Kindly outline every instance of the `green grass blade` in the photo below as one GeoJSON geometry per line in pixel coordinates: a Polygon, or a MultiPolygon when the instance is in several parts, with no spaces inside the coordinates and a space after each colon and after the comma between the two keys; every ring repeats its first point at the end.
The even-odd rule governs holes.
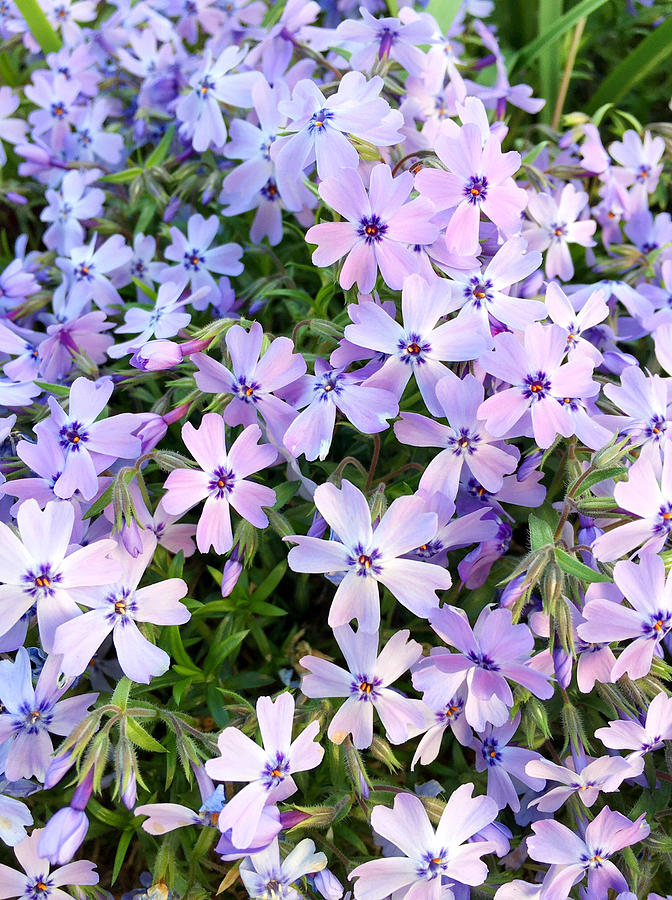
{"type": "Polygon", "coordinates": [[[587,111],[590,115],[595,112],[605,103],[616,103],[622,98],[642,79],[657,69],[662,73],[666,71],[663,66],[665,58],[672,52],[672,18],[667,18],[664,22],[644,38],[625,59],[614,68],[604,80],[589,102],[587,111]]]}
{"type": "Polygon", "coordinates": [[[444,35],[447,33],[454,20],[461,5],[461,0],[430,0],[427,8],[427,12],[431,13],[436,19],[444,35]]]}
{"type": "MultiPolygon", "coordinates": [[[[510,71],[528,64],[543,52],[548,50],[551,45],[571,29],[583,18],[589,15],[607,2],[607,0],[582,0],[556,20],[551,27],[528,44],[510,58],[509,67],[510,71]]],[[[542,0],[543,4],[547,0],[542,0]]]]}
{"type": "MultiPolygon", "coordinates": [[[[560,63],[557,53],[543,53],[539,58],[540,95],[548,100],[539,114],[541,121],[548,124],[551,120],[553,105],[553,100],[557,97],[560,83],[560,63]]],[[[546,0],[538,5],[538,33],[540,37],[550,32],[557,21],[563,16],[563,0],[546,0]]]]}
{"type": "Polygon", "coordinates": [[[16,5],[27,24],[33,36],[45,54],[51,52],[60,50],[62,45],[61,40],[48,21],[37,0],[15,0],[16,5]]]}

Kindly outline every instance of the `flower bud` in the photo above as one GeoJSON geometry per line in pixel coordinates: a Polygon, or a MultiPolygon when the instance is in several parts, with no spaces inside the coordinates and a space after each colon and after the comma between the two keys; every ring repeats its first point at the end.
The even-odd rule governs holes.
{"type": "Polygon", "coordinates": [[[159,371],[171,368],[182,362],[183,356],[180,345],[173,341],[167,340],[152,340],[147,342],[133,354],[130,360],[130,365],[144,371],[159,371]]]}
{"type": "Polygon", "coordinates": [[[53,866],[62,866],[71,860],[82,844],[89,828],[89,822],[85,812],[67,806],[57,811],[46,824],[39,841],[38,852],[41,858],[48,859],[53,866]]]}
{"type": "Polygon", "coordinates": [[[313,878],[315,889],[327,900],[339,900],[343,894],[343,885],[329,869],[326,868],[321,871],[316,873],[313,878]]]}
{"type": "Polygon", "coordinates": [[[572,658],[563,647],[556,646],[553,651],[553,659],[555,676],[561,687],[566,689],[569,685],[571,681],[573,667],[572,662],[572,658]]]}
{"type": "Polygon", "coordinates": [[[397,771],[401,769],[401,765],[394,754],[388,741],[378,735],[374,735],[371,745],[370,750],[373,757],[384,763],[391,772],[397,771]]]}
{"type": "Polygon", "coordinates": [[[221,597],[228,597],[235,587],[243,570],[242,565],[238,559],[231,558],[225,562],[223,569],[221,587],[221,597]]]}
{"type": "Polygon", "coordinates": [[[54,787],[70,769],[75,762],[75,758],[70,750],[63,753],[57,754],[52,758],[46,773],[44,781],[44,789],[48,790],[54,787]]]}

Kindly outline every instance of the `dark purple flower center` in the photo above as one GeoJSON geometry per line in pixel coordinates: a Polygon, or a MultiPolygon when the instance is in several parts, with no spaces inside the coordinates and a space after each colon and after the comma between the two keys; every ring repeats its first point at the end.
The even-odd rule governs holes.
{"type": "Polygon", "coordinates": [[[217,499],[221,499],[233,491],[235,480],[235,475],[232,469],[221,466],[215,469],[211,476],[208,486],[209,490],[217,499]]]}
{"type": "Polygon", "coordinates": [[[342,379],[340,373],[330,372],[325,375],[314,384],[313,391],[319,394],[319,399],[325,402],[330,399],[330,395],[339,396],[344,387],[340,383],[342,379]]]}
{"type": "Polygon", "coordinates": [[[73,208],[71,204],[63,200],[62,200],[60,205],[58,219],[60,224],[65,224],[71,215],[73,208]]]}
{"type": "Polygon", "coordinates": [[[636,175],[636,179],[641,181],[645,181],[649,175],[651,171],[651,166],[647,164],[641,164],[638,168],[636,175]]]}
{"type": "Polygon", "coordinates": [[[311,116],[308,125],[309,134],[318,134],[325,133],[326,123],[334,117],[334,113],[325,108],[322,108],[311,116]]]}
{"type": "Polygon", "coordinates": [[[350,687],[350,694],[356,698],[358,702],[373,702],[378,696],[377,688],[382,684],[382,680],[378,678],[370,676],[364,673],[356,673],[353,677],[350,687]]]}
{"type": "Polygon", "coordinates": [[[658,242],[644,242],[641,247],[643,254],[647,254],[658,248],[658,242]]]}
{"type": "Polygon", "coordinates": [[[483,502],[487,502],[487,498],[494,495],[485,489],[475,478],[471,477],[468,482],[467,489],[470,495],[483,502]]]}
{"type": "Polygon", "coordinates": [[[93,280],[93,272],[95,267],[92,263],[87,261],[79,264],[74,270],[74,274],[77,281],[82,281],[84,280],[89,281],[93,280]]]}
{"type": "Polygon", "coordinates": [[[60,101],[56,101],[51,104],[51,116],[59,120],[64,118],[67,114],[67,107],[64,103],[60,101]]]}
{"type": "Polygon", "coordinates": [[[672,611],[659,609],[656,612],[649,615],[649,620],[642,623],[642,629],[645,635],[659,642],[666,634],[670,626],[672,619],[672,611]]]}
{"type": "Polygon", "coordinates": [[[290,764],[288,759],[283,752],[277,751],[270,761],[265,764],[262,774],[262,781],[266,790],[271,790],[281,783],[289,773],[290,764]]]}
{"type": "Polygon", "coordinates": [[[492,287],[493,288],[492,280],[486,279],[482,279],[477,276],[473,276],[470,280],[468,285],[465,285],[463,293],[466,300],[470,302],[475,308],[479,309],[484,305],[492,301],[493,297],[492,287]]]}
{"type": "Polygon", "coordinates": [[[499,671],[499,667],[495,661],[491,657],[486,654],[473,651],[469,651],[467,657],[479,667],[487,671],[499,671]]]}
{"type": "Polygon", "coordinates": [[[370,549],[364,548],[361,544],[357,544],[353,548],[347,559],[347,564],[355,569],[357,575],[363,577],[380,574],[382,568],[378,562],[382,555],[380,551],[376,548],[370,549]]]}
{"type": "Polygon", "coordinates": [[[646,436],[658,442],[663,438],[667,430],[667,422],[663,416],[657,414],[652,416],[645,429],[646,436]]]}
{"type": "Polygon", "coordinates": [[[134,597],[134,592],[128,588],[121,588],[112,592],[105,597],[105,602],[110,605],[105,617],[109,623],[114,624],[120,623],[123,627],[128,624],[129,618],[133,618],[138,607],[134,597]]]}
{"type": "Polygon", "coordinates": [[[530,373],[525,376],[523,380],[523,393],[526,398],[533,402],[537,402],[546,396],[551,388],[551,382],[545,372],[540,370],[535,373],[530,373]]]}
{"type": "Polygon", "coordinates": [[[26,884],[24,896],[25,900],[44,900],[50,896],[53,885],[53,879],[44,873],[36,877],[30,877],[26,884]]]}
{"type": "Polygon", "coordinates": [[[416,873],[418,877],[428,881],[441,876],[448,867],[449,857],[448,849],[442,848],[437,851],[428,851],[423,854],[422,860],[419,864],[416,873]]]}
{"type": "Polygon", "coordinates": [[[12,724],[13,728],[16,733],[24,733],[32,735],[37,734],[43,731],[47,730],[53,718],[53,709],[54,703],[46,699],[42,699],[39,703],[35,700],[30,704],[24,700],[19,707],[19,714],[13,717],[12,724]]]}
{"type": "Polygon", "coordinates": [[[88,440],[89,436],[88,432],[80,422],[74,420],[69,423],[61,427],[59,431],[59,443],[62,448],[69,451],[77,452],[88,440]]]}
{"type": "Polygon", "coordinates": [[[489,767],[494,767],[501,763],[502,757],[501,751],[499,750],[498,741],[493,737],[485,739],[482,743],[481,749],[481,753],[484,760],[489,767]]]}
{"type": "Polygon", "coordinates": [[[450,700],[446,707],[435,713],[435,718],[438,724],[447,725],[458,720],[462,714],[464,709],[464,701],[462,697],[457,697],[450,700]]]}
{"type": "Polygon", "coordinates": [[[244,376],[239,376],[234,385],[233,392],[237,398],[246,403],[251,403],[256,404],[259,400],[257,393],[261,387],[257,382],[252,381],[248,382],[244,376]]]}
{"type": "Polygon", "coordinates": [[[486,176],[479,176],[473,175],[468,180],[463,190],[464,195],[468,203],[475,205],[479,204],[487,199],[488,181],[486,176]]]}
{"type": "Polygon", "coordinates": [[[87,146],[92,143],[92,138],[89,129],[83,128],[77,130],[77,137],[79,144],[83,146],[87,146]]]}
{"type": "Polygon", "coordinates": [[[370,244],[381,241],[388,229],[388,225],[382,222],[378,215],[374,214],[369,217],[361,217],[359,225],[357,229],[357,234],[365,240],[367,244],[370,244]]]}
{"type": "Polygon", "coordinates": [[[45,563],[33,570],[29,570],[22,575],[23,588],[25,592],[36,598],[54,595],[55,588],[62,580],[61,574],[57,572],[53,572],[49,563],[45,563]]]}
{"type": "Polygon", "coordinates": [[[276,182],[273,178],[269,178],[265,185],[259,190],[263,197],[272,202],[280,201],[280,196],[276,182]]]}
{"type": "Polygon", "coordinates": [[[197,84],[195,90],[198,96],[204,99],[210,91],[215,89],[215,82],[206,76],[204,76],[197,84]]]}
{"type": "Polygon", "coordinates": [[[550,224],[550,235],[552,239],[558,241],[563,239],[567,234],[567,227],[566,223],[560,222],[550,224]]]}
{"type": "Polygon", "coordinates": [[[465,426],[458,430],[453,429],[454,435],[448,438],[446,445],[456,455],[471,455],[477,451],[477,445],[481,442],[481,437],[477,432],[473,432],[465,426]]]}
{"type": "Polygon", "coordinates": [[[380,41],[378,54],[379,60],[389,55],[392,47],[398,38],[398,33],[385,26],[378,31],[377,38],[380,41]]]}
{"type": "Polygon", "coordinates": [[[433,540],[421,545],[414,550],[413,553],[416,558],[423,559],[428,559],[440,552],[443,548],[443,543],[439,540],[433,540]]]}
{"type": "Polygon", "coordinates": [[[184,253],[183,261],[183,265],[185,269],[193,271],[199,271],[201,265],[205,264],[205,258],[202,251],[195,248],[193,248],[189,251],[184,253]]]}
{"type": "Polygon", "coordinates": [[[431,346],[429,342],[425,340],[417,333],[410,333],[398,341],[398,352],[402,361],[408,365],[421,365],[426,363],[426,355],[431,352],[431,346]]]}
{"type": "Polygon", "coordinates": [[[599,848],[590,849],[588,853],[582,855],[580,859],[586,868],[596,869],[601,867],[605,861],[609,859],[610,853],[599,848]]]}

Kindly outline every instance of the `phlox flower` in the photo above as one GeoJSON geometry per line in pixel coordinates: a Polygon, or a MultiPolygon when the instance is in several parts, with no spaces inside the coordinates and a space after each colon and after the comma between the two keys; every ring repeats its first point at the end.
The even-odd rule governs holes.
{"type": "MultiPolygon", "coordinates": [[[[17,515],[17,522],[20,539],[5,523],[0,523],[0,534],[2,546],[0,553],[0,626],[4,635],[35,603],[42,647],[51,653],[55,630],[61,623],[80,614],[72,590],[92,587],[110,583],[118,574],[118,563],[108,558],[115,545],[113,540],[95,541],[68,554],[74,523],[74,508],[72,504],[60,501],[47,503],[43,512],[36,499],[27,499],[20,506],[17,515]]],[[[76,595],[79,600],[85,593],[79,589],[76,595]]]]}
{"type": "Polygon", "coordinates": [[[248,107],[252,106],[251,89],[260,76],[258,72],[230,73],[239,64],[244,54],[243,49],[233,46],[226,47],[215,61],[210,50],[205,51],[202,64],[190,79],[188,92],[180,97],[176,105],[176,113],[181,137],[191,141],[195,151],[202,153],[210,147],[221,148],[226,140],[227,133],[220,103],[226,103],[238,107],[248,107]]]}
{"type": "Polygon", "coordinates": [[[256,423],[260,415],[272,433],[279,441],[295,417],[296,411],[272,392],[295,382],[306,373],[306,364],[301,354],[295,353],[292,341],[286,337],[280,337],[273,340],[260,358],[264,332],[260,322],[253,322],[248,332],[239,325],[233,325],[226,333],[225,341],[231,360],[231,370],[205,354],[197,354],[192,358],[198,369],[194,376],[198,388],[207,393],[232,395],[223,415],[225,422],[230,425],[248,425],[256,423]]]}
{"type": "Polygon", "coordinates": [[[628,891],[628,885],[623,875],[610,859],[613,854],[648,837],[650,830],[643,814],[634,822],[605,806],[595,819],[587,825],[583,837],[555,820],[547,819],[532,824],[533,835],[527,838],[527,847],[530,857],[538,862],[551,863],[555,866],[553,877],[545,887],[545,896],[554,900],[565,900],[574,884],[588,877],[588,894],[592,897],[607,897],[609,890],[628,891]]]}
{"type": "Polygon", "coordinates": [[[343,413],[356,429],[366,434],[380,433],[389,426],[388,420],[398,414],[398,401],[391,391],[361,383],[361,376],[357,373],[347,373],[341,368],[332,369],[324,360],[317,358],[315,362],[315,375],[305,375],[282,392],[292,406],[303,410],[293,420],[285,432],[282,441],[294,458],[304,454],[309,461],[325,458],[331,445],[337,410],[343,413]]]}
{"type": "Polygon", "coordinates": [[[437,155],[448,171],[424,167],[416,176],[415,185],[421,196],[431,200],[439,211],[453,210],[445,232],[446,246],[450,252],[465,255],[479,253],[479,226],[481,212],[508,236],[519,231],[521,215],[527,203],[527,193],[515,185],[512,177],[520,166],[520,154],[516,151],[502,153],[500,139],[492,133],[483,141],[479,127],[470,121],[461,127],[459,137],[439,137],[436,142],[437,155]]]}
{"type": "Polygon", "coordinates": [[[630,603],[630,608],[607,599],[597,598],[590,600],[583,609],[583,615],[586,621],[578,626],[579,636],[585,641],[607,642],[634,639],[621,653],[611,672],[612,681],[616,681],[626,672],[633,679],[643,678],[649,673],[654,655],[662,655],[662,641],[672,627],[672,575],[665,579],[665,567],[662,558],[649,550],[640,554],[640,564],[628,561],[618,562],[614,568],[614,581],[630,603]]]}
{"type": "Polygon", "coordinates": [[[528,203],[528,211],[533,221],[524,227],[523,235],[528,242],[529,250],[547,251],[545,269],[548,279],[558,277],[564,281],[568,281],[574,276],[574,268],[569,249],[569,243],[577,243],[585,247],[594,246],[593,235],[596,229],[596,222],[591,219],[578,220],[588,201],[588,196],[585,192],[576,190],[572,184],[566,184],[558,194],[554,195],[546,193],[530,193],[528,203]]]}
{"type": "Polygon", "coordinates": [[[456,879],[467,885],[480,885],[487,879],[488,871],[481,858],[493,848],[489,842],[478,841],[467,843],[476,833],[494,821],[497,815],[497,805],[488,797],[472,797],[474,784],[463,784],[451,794],[436,830],[431,826],[427,813],[420,799],[412,794],[401,792],[396,795],[393,807],[375,806],[371,814],[371,824],[376,833],[400,849],[403,855],[372,860],[357,867],[350,873],[350,879],[357,879],[354,888],[354,900],[382,900],[392,894],[399,898],[433,900],[453,895],[446,890],[456,879]]]}
{"type": "Polygon", "coordinates": [[[54,492],[59,498],[68,499],[78,490],[86,500],[92,499],[98,488],[96,463],[106,459],[108,464],[119,458],[134,459],[140,455],[141,447],[140,440],[132,434],[133,430],[139,424],[133,414],[125,413],[97,421],[98,417],[110,399],[114,386],[111,378],[104,378],[94,382],[80,376],[71,384],[67,414],[53,396],[47,399],[52,415],[35,426],[36,432],[49,431],[57,437],[65,458],[63,469],[54,483],[54,492]]]}
{"type": "Polygon", "coordinates": [[[547,286],[545,297],[545,304],[550,320],[566,330],[567,334],[567,350],[569,354],[582,353],[590,355],[597,366],[602,362],[602,353],[589,341],[582,334],[597,325],[609,316],[609,309],[605,301],[604,292],[598,289],[589,296],[578,310],[575,309],[570,299],[556,282],[550,282],[547,286]]]}
{"type": "Polygon", "coordinates": [[[607,748],[617,750],[632,750],[626,760],[633,762],[647,753],[661,748],[664,742],[672,739],[672,698],[660,691],[651,701],[645,714],[640,715],[640,721],[621,719],[610,721],[608,726],[597,729],[595,735],[607,748]]]}
{"type": "Polygon", "coordinates": [[[669,435],[670,419],[667,380],[659,375],[648,375],[638,366],[629,366],[621,372],[620,385],[611,383],[604,386],[604,393],[615,406],[626,415],[604,417],[605,421],[616,429],[619,435],[628,435],[633,444],[653,444],[662,447],[669,435]]]}
{"type": "Polygon", "coordinates": [[[0,306],[5,310],[13,309],[29,296],[37,292],[40,288],[33,272],[27,270],[22,259],[16,258],[5,268],[0,273],[0,306]]]}
{"type": "Polygon", "coordinates": [[[626,235],[635,246],[640,250],[643,255],[647,255],[656,250],[661,251],[657,258],[660,263],[670,258],[672,251],[670,244],[672,240],[672,218],[669,213],[665,212],[658,213],[655,217],[649,209],[644,206],[640,209],[633,211],[624,229],[626,235]]]}
{"type": "Polygon", "coordinates": [[[608,562],[617,559],[638,547],[656,554],[667,544],[672,526],[672,443],[665,439],[660,449],[654,444],[644,445],[639,457],[630,467],[627,480],[618,482],[614,489],[614,498],[619,507],[635,516],[634,520],[604,533],[596,538],[591,548],[596,560],[608,562]]]}
{"type": "Polygon", "coordinates": [[[92,22],[96,17],[96,4],[90,0],[51,0],[46,5],[48,19],[54,28],[60,31],[65,44],[71,46],[79,44],[82,40],[82,31],[79,26],[79,22],[92,22]]]}
{"type": "Polygon", "coordinates": [[[302,79],[295,85],[291,100],[281,100],[278,108],[289,120],[285,129],[291,136],[277,142],[271,149],[271,157],[276,163],[278,184],[281,196],[296,200],[296,185],[301,183],[303,170],[315,160],[320,181],[338,176],[344,168],[356,169],[359,163],[359,155],[347,135],[381,146],[399,143],[402,137],[398,130],[403,123],[403,116],[380,95],[383,85],[382,79],[376,75],[368,81],[360,71],[349,71],[339,81],[337,91],[327,98],[312,80],[302,79]]]}
{"type": "Polygon", "coordinates": [[[14,663],[8,660],[0,661],[0,695],[3,711],[0,715],[0,745],[9,742],[9,747],[5,763],[5,775],[11,781],[34,776],[43,782],[53,749],[50,734],[65,736],[80,722],[99,694],[91,693],[60,700],[72,684],[73,679],[59,680],[61,658],[52,653],[48,656],[34,689],[28,652],[23,647],[18,650],[14,663]]]}
{"type": "MultiPolygon", "coordinates": [[[[128,262],[116,269],[112,275],[113,284],[118,288],[122,287],[130,283],[132,277],[148,285],[160,281],[160,274],[164,267],[162,263],[154,261],[156,253],[156,239],[151,236],[147,236],[140,232],[135,235],[133,241],[133,256],[128,262]]],[[[138,301],[146,297],[138,287],[137,292],[138,301]]]]}
{"type": "Polygon", "coordinates": [[[538,758],[527,763],[525,772],[533,777],[559,782],[563,786],[552,788],[541,796],[530,801],[529,806],[536,806],[540,812],[555,812],[573,795],[577,795],[586,807],[592,807],[601,792],[615,792],[624,780],[640,773],[636,767],[630,762],[619,756],[605,756],[595,759],[580,767],[571,768],[556,764],[542,758],[538,758]]]}
{"type": "MultiPolygon", "coordinates": [[[[171,244],[164,250],[166,259],[176,262],[177,266],[163,268],[160,275],[162,281],[172,281],[184,284],[188,281],[193,292],[204,286],[216,293],[216,283],[212,273],[231,275],[239,275],[243,270],[243,265],[240,259],[243,250],[237,243],[231,243],[210,247],[219,229],[219,218],[213,215],[206,220],[201,214],[195,214],[189,218],[187,225],[187,237],[176,227],[170,228],[171,244]]],[[[195,308],[201,310],[207,308],[209,301],[199,296],[199,302],[194,304],[195,308]]]]}
{"type": "Polygon", "coordinates": [[[359,9],[361,19],[347,19],[339,24],[336,30],[336,37],[354,51],[350,59],[350,66],[354,69],[369,70],[377,60],[394,59],[411,75],[421,75],[424,63],[424,54],[417,45],[432,43],[434,28],[431,18],[419,18],[404,24],[398,18],[388,17],[375,18],[363,5],[359,9]]]}
{"type": "Polygon", "coordinates": [[[62,150],[73,120],[80,88],[79,82],[74,78],[68,79],[61,74],[51,78],[42,69],[32,73],[32,82],[24,87],[24,92],[27,98],[39,108],[27,116],[35,137],[43,136],[49,131],[49,142],[54,151],[62,150]]]}
{"type": "Polygon", "coordinates": [[[444,448],[432,460],[422,474],[420,488],[431,493],[437,491],[452,499],[457,495],[461,471],[465,465],[473,475],[488,491],[497,492],[502,488],[504,475],[512,473],[517,467],[517,456],[497,445],[476,414],[483,401],[484,391],[482,384],[470,373],[462,379],[446,369],[445,374],[436,384],[436,399],[441,408],[437,415],[445,415],[449,425],[443,425],[433,419],[414,413],[401,413],[401,419],[394,424],[395,435],[401,443],[413,446],[444,448]]]}
{"type": "Polygon", "coordinates": [[[204,554],[212,546],[217,554],[227,553],[233,546],[230,506],[255,527],[264,528],[269,524],[262,507],[271,507],[275,502],[275,490],[248,480],[247,476],[274,463],[277,456],[277,450],[269,444],[257,445],[262,433],[257,425],[248,425],[227,451],[224,420],[221,415],[210,413],[203,416],[200,427],[196,429],[188,421],[182,429],[182,439],[198,464],[200,469],[174,469],[163,484],[167,492],[163,499],[163,507],[169,514],[180,515],[205,499],[205,504],[197,526],[196,540],[199,551],[204,554]]]}
{"type": "Polygon", "coordinates": [[[463,610],[449,605],[433,611],[430,616],[430,623],[435,632],[449,645],[457,649],[457,653],[439,649],[417,664],[413,677],[413,685],[420,690],[426,690],[436,670],[443,675],[441,689],[449,695],[457,694],[464,681],[466,689],[465,715],[468,722],[475,730],[483,732],[488,723],[501,727],[507,722],[514,698],[506,679],[521,685],[541,699],[549,699],[553,694],[553,687],[546,676],[529,665],[535,639],[526,624],[513,625],[511,610],[503,608],[484,607],[472,629],[463,610]]]}
{"type": "Polygon", "coordinates": [[[277,838],[264,850],[251,855],[244,860],[240,867],[240,876],[251,898],[262,900],[274,895],[279,900],[300,900],[304,893],[293,888],[293,884],[310,873],[317,873],[327,866],[327,858],[323,852],[315,852],[315,843],[306,837],[301,841],[281,860],[277,838]]]}
{"type": "Polygon", "coordinates": [[[51,223],[44,233],[43,241],[47,247],[61,254],[69,254],[74,247],[81,246],[85,236],[85,231],[80,220],[91,219],[101,215],[106,194],[100,188],[87,188],[87,179],[81,172],[73,170],[66,173],[58,191],[51,189],[44,192],[49,205],[41,211],[40,220],[51,223]]]}
{"type": "Polygon", "coordinates": [[[521,809],[516,781],[536,792],[544,789],[545,778],[530,774],[525,768],[533,761],[540,758],[540,754],[522,747],[510,745],[510,740],[515,734],[520,723],[520,711],[512,720],[499,727],[489,724],[483,732],[474,738],[471,745],[476,754],[475,763],[477,772],[487,771],[487,796],[493,799],[500,810],[509,806],[514,813],[521,809]]]}
{"type": "Polygon", "coordinates": [[[138,589],[139,583],[154,554],[156,539],[152,533],[143,532],[143,551],[134,558],[120,544],[110,557],[119,564],[120,574],[113,583],[92,591],[79,601],[91,610],[62,624],[56,631],[53,649],[63,657],[61,667],[65,674],[74,676],[82,674],[107,636],[111,633],[119,663],[124,674],[133,681],[148,684],[152,678],[167,671],[170,662],[168,654],[147,640],[138,629],[136,622],[150,622],[156,625],[179,625],[189,621],[190,613],[179,600],[187,594],[187,584],[181,578],[172,578],[138,589]]]}
{"type": "Polygon", "coordinates": [[[26,836],[26,826],[33,825],[33,817],[26,804],[11,796],[0,794],[0,840],[12,847],[24,840],[26,836]]]}
{"type": "Polygon", "coordinates": [[[79,107],[74,113],[74,131],[66,136],[66,148],[70,158],[86,162],[102,160],[107,164],[114,165],[120,163],[124,150],[123,135],[104,129],[105,121],[116,112],[115,102],[104,96],[93,101],[89,101],[84,107],[79,107]]]}
{"type": "Polygon", "coordinates": [[[292,774],[316,768],[322,760],[325,751],[315,740],[320,728],[318,721],[312,721],[292,742],[292,726],[295,707],[294,699],[290,693],[283,693],[274,702],[268,695],[257,700],[256,712],[263,743],[262,748],[236,728],[228,726],[218,737],[220,756],[205,763],[205,770],[216,781],[247,782],[246,786],[227,802],[219,817],[219,827],[222,832],[231,831],[233,843],[242,849],[249,846],[256,833],[265,807],[286,799],[296,792],[297,787],[292,774]]]}
{"type": "Polygon", "coordinates": [[[378,654],[379,632],[354,632],[348,624],[334,629],[334,636],[346,660],[347,670],[319,657],[305,656],[298,662],[310,673],[302,678],[301,690],[307,697],[343,697],[347,698],[331,721],[327,734],[334,743],[341,744],[349,733],[357,750],[370,747],[373,737],[373,709],[378,712],[388,739],[396,745],[409,738],[409,728],[422,728],[424,717],[417,701],[408,699],[389,687],[395,681],[420,658],[423,649],[419,643],[409,639],[410,631],[397,631],[378,654]]]}
{"type": "Polygon", "coordinates": [[[450,281],[441,285],[448,287],[451,293],[450,311],[460,308],[464,313],[473,312],[478,318],[482,330],[491,348],[492,344],[490,317],[514,329],[523,329],[534,321],[546,317],[545,305],[539,301],[511,296],[506,292],[514,284],[527,278],[541,266],[541,254],[537,251],[525,252],[526,244],[524,238],[516,237],[506,241],[497,251],[483,271],[471,268],[463,272],[449,268],[450,281]]]}
{"type": "Polygon", "coordinates": [[[107,350],[114,342],[112,337],[102,333],[113,327],[113,323],[106,320],[105,312],[93,311],[80,316],[68,317],[66,321],[57,321],[47,326],[47,337],[40,343],[40,373],[44,378],[53,383],[57,382],[74,366],[74,353],[83,351],[97,364],[103,363],[107,358],[107,350]]]}
{"type": "Polygon", "coordinates": [[[30,836],[14,847],[16,858],[24,871],[20,872],[0,863],[0,881],[4,897],[22,900],[32,900],[37,897],[41,900],[71,900],[71,893],[60,888],[64,887],[92,885],[98,884],[99,878],[95,870],[95,864],[86,860],[78,860],[51,871],[49,861],[39,855],[38,846],[43,830],[35,828],[30,836]]]}
{"type": "Polygon", "coordinates": [[[324,202],[347,220],[313,225],[306,233],[306,241],[318,245],[312,256],[313,264],[322,267],[330,265],[348,254],[338,279],[342,288],[349,289],[356,281],[360,291],[370,293],[375,286],[378,268],[386,284],[394,290],[401,289],[405,277],[416,270],[416,261],[409,245],[434,243],[440,229],[430,221],[435,212],[432,202],[426,198],[408,199],[413,187],[413,176],[407,171],[393,178],[390,166],[380,163],[371,169],[368,194],[357,169],[345,169],[336,177],[328,178],[319,185],[319,193],[324,202]]]}
{"type": "Polygon", "coordinates": [[[442,409],[436,395],[437,382],[449,371],[441,361],[463,361],[475,359],[486,348],[486,342],[474,324],[472,317],[459,318],[437,325],[438,320],[448,313],[443,282],[438,280],[429,285],[420,275],[414,274],[405,279],[402,291],[402,324],[397,323],[382,307],[374,303],[361,304],[356,308],[357,321],[345,327],[344,336],[354,344],[386,354],[387,358],[380,369],[365,381],[365,385],[390,390],[398,400],[414,374],[426,406],[433,415],[441,415],[442,409]]]}
{"type": "Polygon", "coordinates": [[[626,176],[622,181],[625,185],[641,185],[649,195],[655,190],[664,164],[660,161],[665,149],[664,139],[660,136],[652,137],[650,131],[645,131],[643,140],[633,129],[627,129],[624,134],[621,141],[611,143],[608,148],[611,155],[626,171],[622,174],[626,176]]]}
{"type": "Polygon", "coordinates": [[[4,363],[2,367],[5,374],[12,379],[18,381],[29,381],[37,378],[41,363],[40,344],[45,340],[46,336],[43,332],[36,332],[13,324],[9,318],[6,325],[0,321],[0,351],[9,354],[15,358],[4,363]]]}
{"type": "Polygon", "coordinates": [[[3,141],[14,144],[24,141],[27,125],[23,119],[12,117],[12,113],[19,107],[19,98],[10,87],[3,85],[0,89],[0,168],[6,163],[7,159],[3,141]]]}
{"type": "Polygon", "coordinates": [[[126,245],[123,237],[119,234],[113,235],[96,248],[97,237],[95,233],[88,245],[71,247],[69,257],[57,257],[56,261],[68,280],[68,304],[79,312],[83,311],[86,304],[92,301],[102,310],[109,312],[112,305],[122,303],[120,295],[112,283],[109,276],[114,270],[128,262],[132,256],[132,249],[126,245]]]}
{"type": "Polygon", "coordinates": [[[80,82],[81,93],[89,97],[95,97],[99,91],[99,84],[103,77],[101,72],[97,71],[95,54],[90,44],[80,42],[77,46],[71,47],[65,46],[59,51],[47,54],[47,62],[51,70],[55,73],[61,74],[68,78],[75,78],[80,82]]]}
{"type": "Polygon", "coordinates": [[[339,573],[343,575],[333,600],[328,621],[332,628],[346,624],[356,617],[362,631],[375,632],[380,624],[379,582],[386,586],[401,603],[415,614],[426,618],[438,604],[435,591],[449,588],[453,580],[447,570],[436,565],[420,561],[398,558],[432,538],[436,532],[437,514],[425,512],[425,500],[420,496],[396,498],[373,530],[371,523],[371,513],[364,494],[344,478],[340,490],[331,483],[321,484],[315,491],[314,501],[318,510],[333,530],[336,539],[325,541],[313,537],[294,535],[284,538],[296,544],[289,552],[288,563],[292,571],[318,573],[339,573]]]}
{"type": "Polygon", "coordinates": [[[444,732],[449,726],[453,735],[462,746],[469,747],[473,739],[473,733],[464,715],[464,693],[459,692],[453,696],[441,694],[438,684],[441,680],[440,673],[435,673],[435,684],[428,687],[423,696],[423,702],[426,708],[426,718],[425,725],[427,729],[418,744],[411,765],[412,771],[419,761],[422,765],[428,765],[436,759],[439,753],[444,732]]]}

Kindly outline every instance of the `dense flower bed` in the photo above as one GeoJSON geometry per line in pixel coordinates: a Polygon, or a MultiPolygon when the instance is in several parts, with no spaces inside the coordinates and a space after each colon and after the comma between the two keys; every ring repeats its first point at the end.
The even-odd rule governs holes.
{"type": "MultiPolygon", "coordinates": [[[[564,75],[554,96],[541,97],[519,77],[488,0],[440,0],[423,9],[372,0],[319,5],[311,0],[118,0],[0,1],[0,209],[1,496],[0,557],[0,897],[192,899],[223,895],[274,900],[351,895],[357,900],[660,899],[669,886],[672,707],[670,688],[672,477],[672,222],[667,211],[671,128],[609,105],[561,118],[587,17],[603,4],[582,0],[555,23],[553,41],[527,45],[528,64],[564,39],[564,75]]],[[[671,21],[653,9],[640,27],[662,42],[671,21]]]]}

